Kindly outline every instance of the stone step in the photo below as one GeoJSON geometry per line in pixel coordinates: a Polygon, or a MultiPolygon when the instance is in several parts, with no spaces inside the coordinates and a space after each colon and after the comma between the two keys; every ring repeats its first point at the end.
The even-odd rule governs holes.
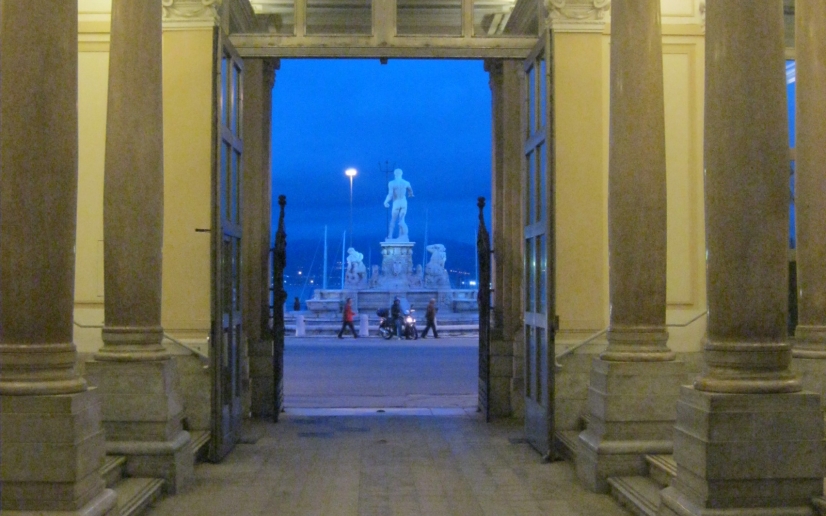
{"type": "Polygon", "coordinates": [[[672,455],[647,455],[646,460],[649,472],[649,477],[657,483],[663,488],[670,486],[677,473],[677,465],[672,455]]]}
{"type": "Polygon", "coordinates": [[[577,453],[579,439],[578,437],[582,430],[563,430],[555,432],[555,439],[558,453],[566,460],[573,462],[575,462],[577,453]]]}
{"type": "Polygon", "coordinates": [[[613,477],[606,479],[610,487],[611,496],[615,498],[621,505],[629,510],[634,514],[638,516],[657,516],[659,510],[661,486],[648,477],[638,476],[630,476],[628,477],[613,477]]]}
{"type": "Polygon", "coordinates": [[[153,478],[143,478],[133,477],[131,478],[125,478],[112,487],[118,498],[118,514],[121,516],[136,516],[141,514],[162,495],[164,480],[153,478]]]}
{"type": "Polygon", "coordinates": [[[815,508],[816,514],[820,516],[826,516],[826,497],[817,497],[812,499],[812,503],[815,508]]]}
{"type": "Polygon", "coordinates": [[[105,455],[104,463],[100,470],[100,474],[106,485],[109,489],[123,479],[123,472],[126,462],[126,457],[114,455],[105,455]]]}
{"type": "Polygon", "coordinates": [[[193,453],[194,458],[196,463],[205,461],[207,459],[210,439],[210,433],[207,431],[190,431],[191,441],[190,445],[193,453]]]}

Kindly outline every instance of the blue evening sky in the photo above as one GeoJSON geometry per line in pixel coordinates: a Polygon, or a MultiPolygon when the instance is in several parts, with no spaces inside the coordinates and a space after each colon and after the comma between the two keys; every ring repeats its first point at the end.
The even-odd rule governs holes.
{"type": "Polygon", "coordinates": [[[407,218],[411,240],[417,242],[417,254],[421,251],[427,219],[428,243],[449,239],[474,244],[477,219],[476,197],[490,198],[491,141],[491,104],[488,77],[481,61],[443,60],[391,60],[384,66],[377,60],[308,60],[282,59],[273,91],[272,159],[274,201],[280,193],[287,196],[286,224],[289,239],[322,239],[325,223],[329,228],[331,254],[336,244],[340,250],[342,232],[350,228],[350,183],[343,171],[352,166],[359,171],[353,182],[353,220],[354,246],[367,257],[371,248],[375,264],[380,242],[387,234],[387,209],[383,207],[388,178],[383,170],[386,162],[402,169],[416,196],[410,200],[407,218]]]}

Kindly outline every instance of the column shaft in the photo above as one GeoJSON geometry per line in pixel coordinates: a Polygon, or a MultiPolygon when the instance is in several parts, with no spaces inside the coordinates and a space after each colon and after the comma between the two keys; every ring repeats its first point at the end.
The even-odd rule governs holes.
{"type": "Polygon", "coordinates": [[[249,364],[249,387],[244,395],[249,397],[251,412],[257,416],[272,416],[273,401],[272,336],[269,329],[269,300],[270,268],[269,259],[271,215],[271,170],[270,147],[271,103],[276,61],[260,59],[246,59],[244,65],[244,162],[242,187],[242,290],[245,299],[242,304],[244,330],[248,349],[247,356],[249,364]]]}
{"type": "Polygon", "coordinates": [[[492,371],[501,372],[491,377],[491,415],[505,416],[520,412],[523,401],[523,383],[522,302],[521,288],[523,275],[522,238],[523,233],[521,183],[522,144],[521,135],[521,86],[520,81],[521,61],[509,60],[497,60],[486,63],[489,72],[492,98],[492,214],[494,306],[494,331],[491,341],[492,371]]]}
{"type": "Polygon", "coordinates": [[[707,260],[707,289],[709,312],[705,356],[710,371],[694,383],[699,390],[721,392],[788,392],[800,390],[800,385],[789,370],[791,352],[785,340],[787,309],[789,176],[784,47],[782,11],[779,1],[745,2],[734,0],[717,0],[708,4],[706,46],[705,139],[705,193],[707,260]]]}
{"type": "Polygon", "coordinates": [[[705,117],[705,195],[709,317],[705,353],[709,371],[695,381],[694,387],[682,386],[674,429],[674,458],[677,464],[677,477],[661,494],[660,515],[754,514],[782,516],[811,513],[812,499],[823,494],[823,417],[818,394],[800,391],[800,383],[789,370],[791,354],[786,339],[789,162],[782,0],[747,2],[740,0],[717,0],[707,3],[705,117]]]}
{"type": "Polygon", "coordinates": [[[161,305],[162,232],[163,224],[163,144],[161,22],[162,11],[154,3],[141,0],[113,0],[112,18],[104,189],[104,263],[105,327],[103,331],[104,346],[97,355],[99,360],[163,359],[167,357],[162,348],[161,305]]]}
{"type": "Polygon", "coordinates": [[[610,310],[609,347],[592,363],[588,394],[588,426],[579,436],[579,450],[577,454],[577,474],[589,489],[601,492],[608,491],[608,477],[644,474],[645,454],[671,452],[675,409],[680,384],[685,381],[683,364],[666,345],[668,334],[665,329],[666,291],[666,181],[662,44],[659,0],[615,0],[612,5],[609,174],[609,222],[610,310]]]}
{"type": "Polygon", "coordinates": [[[167,492],[174,493],[190,482],[193,476],[193,455],[190,435],[183,429],[184,407],[177,364],[162,346],[163,331],[161,324],[162,255],[164,181],[163,171],[162,11],[156,3],[143,0],[112,0],[112,14],[104,187],[104,286],[105,320],[102,334],[104,345],[85,369],[89,381],[100,389],[103,401],[102,412],[108,452],[127,456],[128,468],[133,475],[165,478],[167,492]]]}
{"type": "Polygon", "coordinates": [[[826,3],[818,0],[798,0],[795,5],[796,29],[796,121],[797,127],[795,187],[796,198],[797,270],[798,298],[798,325],[796,331],[795,356],[826,358],[826,229],[822,216],[826,211],[826,101],[826,3]]]}
{"type": "Polygon", "coordinates": [[[0,118],[2,125],[0,136],[0,291],[0,394],[46,394],[80,392],[87,387],[75,370],[76,351],[72,341],[77,189],[77,3],[57,4],[42,2],[5,2],[1,4],[0,52],[0,118]]]}
{"type": "Polygon", "coordinates": [[[105,453],[98,392],[88,388],[75,369],[76,353],[72,338],[77,192],[77,20],[77,2],[28,1],[0,1],[0,121],[0,297],[0,413],[2,417],[0,444],[0,511],[4,514],[83,514],[89,516],[112,516],[117,513],[117,496],[106,488],[99,472],[105,453]]]}
{"type": "Polygon", "coordinates": [[[601,355],[604,360],[657,361],[674,359],[674,355],[666,346],[668,334],[665,329],[666,291],[666,180],[662,49],[659,0],[617,1],[612,6],[609,172],[609,223],[610,313],[609,348],[601,355]]]}

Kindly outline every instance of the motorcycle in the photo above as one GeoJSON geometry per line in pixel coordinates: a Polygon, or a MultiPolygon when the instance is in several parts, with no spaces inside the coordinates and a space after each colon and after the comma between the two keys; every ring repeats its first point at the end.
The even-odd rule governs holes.
{"type": "MultiPolygon", "coordinates": [[[[396,335],[396,326],[394,321],[389,315],[389,309],[383,308],[376,311],[379,321],[378,329],[379,333],[384,339],[389,340],[396,335]]],[[[403,312],[402,321],[402,337],[408,340],[418,340],[419,334],[415,324],[416,321],[413,315],[414,310],[411,308],[403,312]]]]}

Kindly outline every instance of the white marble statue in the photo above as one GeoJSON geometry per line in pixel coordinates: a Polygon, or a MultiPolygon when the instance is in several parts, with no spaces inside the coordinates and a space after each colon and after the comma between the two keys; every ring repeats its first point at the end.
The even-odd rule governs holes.
{"type": "Polygon", "coordinates": [[[367,272],[365,265],[363,263],[363,254],[358,252],[352,247],[348,249],[346,258],[347,266],[345,278],[345,287],[350,288],[360,288],[366,286],[367,272]]]}
{"type": "Polygon", "coordinates": [[[394,179],[388,183],[388,194],[384,202],[384,206],[391,208],[391,219],[389,226],[388,235],[386,241],[405,242],[409,242],[408,232],[408,228],[405,222],[405,217],[407,209],[407,197],[413,197],[413,192],[410,183],[402,178],[403,171],[400,169],[394,169],[394,179]],[[394,227],[398,221],[398,238],[393,238],[394,227]]]}
{"type": "Polygon", "coordinates": [[[446,257],[446,249],[444,245],[440,244],[433,244],[426,247],[427,251],[431,253],[431,257],[425,268],[425,275],[424,282],[426,288],[449,288],[450,284],[447,270],[445,269],[446,257]]]}
{"type": "Polygon", "coordinates": [[[378,288],[380,279],[379,267],[378,265],[373,265],[371,273],[368,282],[368,288],[378,288]]]}

